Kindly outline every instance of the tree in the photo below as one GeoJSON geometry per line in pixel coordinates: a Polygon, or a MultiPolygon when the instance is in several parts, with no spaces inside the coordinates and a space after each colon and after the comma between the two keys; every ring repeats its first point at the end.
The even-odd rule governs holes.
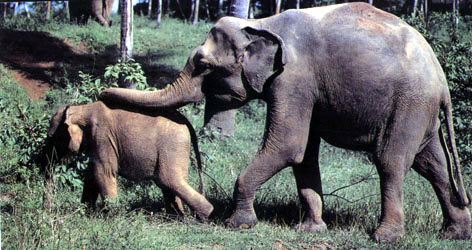
{"type": "Polygon", "coordinates": [[[121,43],[120,56],[123,61],[127,61],[127,59],[132,57],[132,52],[133,30],[133,17],[132,0],[120,0],[119,3],[122,11],[121,16],[121,43]]]}
{"type": "Polygon", "coordinates": [[[157,0],[157,12],[156,23],[157,27],[160,27],[162,15],[162,0],[157,0]]]}
{"type": "Polygon", "coordinates": [[[249,10],[249,6],[250,0],[231,0],[230,13],[231,16],[233,16],[241,18],[248,18],[249,10]]]}
{"type": "Polygon", "coordinates": [[[200,0],[192,0],[192,16],[191,14],[193,21],[192,19],[192,24],[194,24],[198,23],[199,14],[200,0]]]}
{"type": "Polygon", "coordinates": [[[282,0],[275,0],[276,7],[275,12],[275,14],[279,14],[281,10],[281,8],[282,0]]]}

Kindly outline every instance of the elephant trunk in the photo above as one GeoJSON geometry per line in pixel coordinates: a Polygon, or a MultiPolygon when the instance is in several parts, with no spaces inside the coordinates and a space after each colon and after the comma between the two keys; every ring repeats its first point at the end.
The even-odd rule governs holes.
{"type": "Polygon", "coordinates": [[[112,88],[104,90],[100,96],[99,99],[104,102],[110,104],[110,103],[114,104],[127,105],[134,107],[153,108],[177,108],[193,102],[200,102],[203,98],[203,94],[201,90],[201,85],[202,79],[199,77],[191,78],[194,67],[190,60],[189,60],[183,71],[181,72],[179,77],[174,82],[174,83],[164,89],[155,91],[143,91],[118,88],[112,88]]]}

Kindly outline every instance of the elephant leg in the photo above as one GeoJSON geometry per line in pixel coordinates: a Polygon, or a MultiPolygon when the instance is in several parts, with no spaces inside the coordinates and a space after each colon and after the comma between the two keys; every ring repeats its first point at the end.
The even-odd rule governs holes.
{"type": "Polygon", "coordinates": [[[105,170],[104,164],[100,163],[95,163],[94,170],[94,176],[97,186],[98,186],[101,197],[104,199],[108,198],[113,199],[117,197],[117,184],[116,173],[113,171],[109,170],[105,170]]]}
{"type": "Polygon", "coordinates": [[[101,14],[94,14],[95,17],[98,22],[102,25],[108,27],[109,25],[109,20],[108,22],[106,18],[105,20],[105,17],[101,14]]]}
{"type": "Polygon", "coordinates": [[[257,224],[257,217],[254,210],[253,204],[256,190],[269,179],[287,166],[293,166],[301,164],[306,150],[309,135],[312,107],[300,105],[293,105],[290,114],[286,113],[286,110],[279,107],[286,107],[286,103],[278,105],[273,103],[269,103],[265,140],[262,148],[258,153],[250,165],[239,175],[234,189],[233,200],[235,204],[235,209],[232,215],[226,221],[227,227],[238,228],[249,228],[257,224]],[[296,120],[296,124],[291,124],[286,121],[296,120]]]}
{"type": "Polygon", "coordinates": [[[380,146],[375,150],[374,160],[380,177],[381,199],[381,213],[380,224],[374,233],[373,238],[378,241],[385,242],[391,242],[400,239],[404,234],[403,192],[403,185],[406,172],[410,169],[413,164],[414,158],[422,142],[425,132],[426,125],[429,120],[426,116],[422,117],[418,112],[403,113],[405,112],[398,110],[398,114],[393,119],[395,123],[389,125],[384,134],[384,138],[380,142],[380,146]]]}
{"type": "Polygon", "coordinates": [[[443,225],[444,237],[452,239],[467,239],[471,237],[471,220],[469,211],[466,207],[464,208],[457,207],[452,201],[454,200],[447,170],[447,165],[444,151],[440,143],[438,134],[436,134],[428,145],[416,156],[413,167],[416,171],[430,182],[438,198],[442,209],[444,221],[443,225]]]}
{"type": "Polygon", "coordinates": [[[99,192],[99,188],[97,184],[96,183],[94,176],[90,168],[87,172],[84,182],[84,186],[82,195],[81,202],[92,208],[95,208],[96,201],[98,197],[99,192]]]}
{"type": "MultiPolygon", "coordinates": [[[[167,150],[166,153],[161,155],[159,162],[159,176],[157,181],[162,185],[164,189],[170,190],[175,195],[176,195],[192,208],[196,213],[199,219],[203,221],[206,221],[213,210],[213,207],[208,200],[189,185],[187,181],[188,175],[188,160],[190,156],[189,151],[189,145],[180,145],[177,143],[167,150]]],[[[172,199],[170,195],[168,199],[172,199]]]]}
{"type": "Polygon", "coordinates": [[[178,215],[182,215],[184,214],[184,210],[183,206],[182,201],[179,197],[177,197],[175,193],[171,191],[171,190],[164,187],[165,188],[161,188],[163,193],[167,213],[171,213],[170,214],[174,213],[178,215]]]}
{"type": "Polygon", "coordinates": [[[319,232],[325,231],[327,227],[325,223],[322,219],[322,188],[321,179],[318,161],[320,138],[318,137],[315,139],[309,139],[309,143],[305,155],[303,162],[299,165],[293,166],[293,169],[296,180],[299,195],[303,210],[305,213],[303,223],[297,226],[296,228],[304,231],[319,232]]]}

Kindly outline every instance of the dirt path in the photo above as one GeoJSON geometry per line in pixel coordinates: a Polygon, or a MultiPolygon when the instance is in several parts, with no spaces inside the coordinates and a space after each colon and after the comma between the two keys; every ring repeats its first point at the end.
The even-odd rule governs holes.
{"type": "Polygon", "coordinates": [[[44,94],[52,87],[50,84],[55,72],[62,69],[64,63],[70,63],[76,60],[87,60],[88,50],[85,46],[74,47],[70,41],[55,37],[46,32],[31,32],[4,30],[0,30],[0,63],[5,64],[17,82],[27,90],[28,95],[31,99],[38,100],[46,95],[44,94]]]}

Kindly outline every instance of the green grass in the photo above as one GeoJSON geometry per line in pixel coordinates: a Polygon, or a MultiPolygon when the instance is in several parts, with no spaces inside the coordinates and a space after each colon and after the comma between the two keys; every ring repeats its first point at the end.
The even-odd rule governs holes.
{"type": "MultiPolygon", "coordinates": [[[[31,144],[35,136],[23,142],[14,132],[23,129],[22,116],[17,107],[18,102],[28,107],[25,113],[40,120],[58,106],[67,102],[68,98],[61,87],[50,93],[46,101],[30,102],[23,91],[1,65],[0,84],[1,129],[11,129],[10,136],[3,136],[0,146],[0,195],[2,248],[7,249],[213,249],[457,249],[469,249],[472,241],[452,241],[441,239],[439,235],[442,219],[439,204],[429,183],[412,171],[408,174],[404,185],[406,228],[406,235],[401,241],[391,244],[380,244],[371,240],[370,236],[377,225],[380,212],[380,196],[378,178],[374,167],[364,154],[337,149],[322,143],[320,161],[325,202],[324,215],[329,231],[317,234],[294,231],[292,227],[300,222],[301,214],[294,177],[290,168],[285,169],[264,184],[257,193],[255,202],[256,212],[261,222],[252,229],[239,231],[225,228],[224,221],[231,213],[231,198],[236,177],[251,161],[260,145],[264,129],[265,105],[258,101],[251,102],[237,113],[235,137],[219,140],[201,128],[203,121],[203,104],[188,105],[182,109],[195,127],[200,137],[199,142],[205,164],[207,195],[216,208],[209,224],[197,223],[189,212],[184,218],[176,218],[165,213],[162,195],[158,187],[149,183],[137,184],[120,179],[120,192],[117,200],[111,203],[106,211],[89,211],[80,202],[81,188],[63,184],[57,179],[47,179],[26,159],[20,160],[19,155],[31,156],[23,146],[31,144]],[[24,169],[19,174],[15,169],[24,169]]],[[[135,59],[143,65],[149,80],[157,86],[163,86],[171,82],[183,66],[192,49],[202,43],[211,25],[206,23],[190,26],[177,20],[165,19],[160,30],[144,18],[135,18],[135,59]]],[[[66,72],[58,80],[58,86],[65,86],[82,69],[99,77],[106,64],[114,63],[119,36],[119,24],[109,30],[93,23],[83,28],[58,22],[36,26],[29,24],[8,24],[10,28],[49,31],[57,37],[66,38],[76,44],[83,43],[95,54],[93,62],[99,61],[98,57],[106,57],[102,64],[84,63],[79,66],[65,64],[66,72]]],[[[196,169],[192,167],[190,171],[190,182],[193,187],[198,186],[196,169]]],[[[44,133],[44,126],[30,130],[44,133]]],[[[470,184],[470,176],[465,179],[470,184]]]]}

